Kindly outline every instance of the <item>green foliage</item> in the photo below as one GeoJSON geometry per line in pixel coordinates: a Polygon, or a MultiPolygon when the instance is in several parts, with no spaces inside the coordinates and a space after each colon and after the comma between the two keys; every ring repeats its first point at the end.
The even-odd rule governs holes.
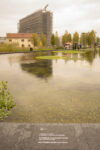
{"type": "MultiPolygon", "coordinates": [[[[48,56],[39,56],[35,58],[38,59],[43,60],[41,59],[46,60],[51,60],[56,59],[54,60],[61,59],[67,59],[69,57],[65,56],[55,56],[57,55],[53,56],[52,55],[48,56]]],[[[61,50],[63,51],[53,51],[54,53],[61,52],[66,54],[84,54],[86,52],[84,51],[75,51],[71,50],[67,51],[65,50],[61,50]]],[[[69,56],[70,56],[71,55],[69,55],[69,56]]]]}
{"type": "Polygon", "coordinates": [[[54,34],[52,34],[51,39],[51,44],[52,46],[56,45],[56,39],[54,34]]]}
{"type": "Polygon", "coordinates": [[[100,37],[97,37],[96,40],[97,44],[100,45],[100,37]]]}
{"type": "Polygon", "coordinates": [[[97,44],[100,44],[100,37],[97,37],[96,40],[97,44]]]}
{"type": "Polygon", "coordinates": [[[88,44],[88,33],[82,33],[80,38],[80,42],[83,46],[85,49],[88,44]]]}
{"type": "Polygon", "coordinates": [[[37,33],[33,33],[32,38],[31,36],[31,41],[34,46],[38,46],[39,44],[39,37],[37,33]]]}
{"type": "Polygon", "coordinates": [[[96,34],[94,30],[92,30],[92,31],[88,33],[88,45],[92,47],[93,47],[95,42],[96,42],[96,34]]]}
{"type": "Polygon", "coordinates": [[[66,57],[60,56],[39,56],[35,58],[38,59],[49,60],[58,59],[64,59],[66,57]]]}
{"type": "Polygon", "coordinates": [[[55,37],[55,44],[58,48],[60,44],[59,39],[58,32],[56,32],[55,37]]]}
{"type": "Polygon", "coordinates": [[[39,51],[48,51],[53,50],[52,47],[48,48],[49,47],[44,47],[36,49],[39,51]]]}
{"type": "Polygon", "coordinates": [[[56,34],[52,34],[51,39],[51,45],[54,46],[59,47],[60,46],[59,35],[58,37],[58,32],[54,33],[56,34]]]}
{"type": "Polygon", "coordinates": [[[55,49],[58,50],[63,50],[64,48],[65,47],[59,46],[55,49]]]}
{"type": "Polygon", "coordinates": [[[57,52],[57,53],[61,52],[67,54],[81,54],[86,53],[86,51],[82,51],[74,50],[61,50],[59,51],[52,51],[56,53],[57,52]]]}
{"type": "Polygon", "coordinates": [[[9,115],[10,111],[15,105],[15,102],[14,104],[13,99],[9,92],[7,88],[7,83],[3,81],[1,82],[0,83],[0,120],[1,120],[9,115]]]}
{"type": "Polygon", "coordinates": [[[19,47],[18,45],[14,44],[0,44],[0,53],[10,53],[23,52],[27,52],[30,51],[26,48],[19,47]]]}
{"type": "Polygon", "coordinates": [[[78,43],[79,41],[79,36],[78,32],[75,32],[73,36],[73,43],[78,43]]]}
{"type": "Polygon", "coordinates": [[[82,33],[80,39],[81,44],[85,47],[87,46],[91,46],[89,47],[93,48],[95,43],[96,42],[99,43],[98,39],[99,41],[99,37],[97,38],[96,39],[96,34],[94,30],[93,30],[90,32],[86,33],[82,33]],[[97,42],[97,41],[98,41],[98,42],[97,42]]]}
{"type": "Polygon", "coordinates": [[[66,42],[71,42],[72,40],[72,39],[70,32],[69,34],[67,30],[64,35],[62,37],[62,43],[64,46],[66,42]]]}
{"type": "Polygon", "coordinates": [[[46,46],[46,41],[47,43],[46,39],[46,35],[44,34],[43,34],[41,36],[41,42],[43,47],[46,46]]]}

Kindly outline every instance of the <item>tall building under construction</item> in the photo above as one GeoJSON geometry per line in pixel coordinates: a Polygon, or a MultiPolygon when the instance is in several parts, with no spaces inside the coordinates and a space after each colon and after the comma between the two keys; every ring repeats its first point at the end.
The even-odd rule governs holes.
{"type": "Polygon", "coordinates": [[[46,35],[47,41],[48,46],[50,43],[50,41],[52,33],[52,20],[53,16],[52,12],[46,10],[46,9],[48,6],[48,5],[42,10],[40,10],[29,15],[19,21],[18,28],[18,32],[21,33],[38,33],[36,34],[41,35],[42,33],[46,35]]]}

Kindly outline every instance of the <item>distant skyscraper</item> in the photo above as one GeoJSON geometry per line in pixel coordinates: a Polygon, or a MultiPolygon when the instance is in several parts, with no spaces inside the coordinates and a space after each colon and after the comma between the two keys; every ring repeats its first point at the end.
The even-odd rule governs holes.
{"type": "Polygon", "coordinates": [[[52,33],[52,19],[53,15],[52,12],[46,10],[47,5],[43,10],[40,10],[31,14],[24,18],[19,21],[18,32],[21,33],[36,33],[40,35],[42,34],[42,33],[46,35],[47,39],[47,44],[50,44],[50,41],[52,33]]]}

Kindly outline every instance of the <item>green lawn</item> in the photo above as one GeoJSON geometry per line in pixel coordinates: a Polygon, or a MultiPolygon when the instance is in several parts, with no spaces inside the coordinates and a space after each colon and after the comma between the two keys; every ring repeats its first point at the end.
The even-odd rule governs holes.
{"type": "Polygon", "coordinates": [[[72,54],[79,54],[86,53],[86,51],[82,51],[74,50],[63,50],[59,51],[52,51],[55,52],[60,52],[72,54]]]}
{"type": "Polygon", "coordinates": [[[50,59],[48,60],[57,59],[65,59],[67,57],[61,56],[39,56],[35,58],[38,59],[50,59]]]}

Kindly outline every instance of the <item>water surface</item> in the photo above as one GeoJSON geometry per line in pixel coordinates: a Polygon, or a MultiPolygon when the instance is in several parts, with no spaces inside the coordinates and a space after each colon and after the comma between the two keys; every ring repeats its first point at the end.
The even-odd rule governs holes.
{"type": "Polygon", "coordinates": [[[0,80],[8,81],[8,86],[16,102],[16,107],[13,109],[11,115],[3,121],[10,122],[21,122],[44,123],[100,123],[100,53],[89,52],[86,54],[68,54],[48,52],[49,53],[20,54],[16,54],[0,55],[0,80]],[[65,56],[68,58],[65,60],[61,59],[57,60],[36,60],[35,57],[43,55],[54,55],[65,56]]]}

